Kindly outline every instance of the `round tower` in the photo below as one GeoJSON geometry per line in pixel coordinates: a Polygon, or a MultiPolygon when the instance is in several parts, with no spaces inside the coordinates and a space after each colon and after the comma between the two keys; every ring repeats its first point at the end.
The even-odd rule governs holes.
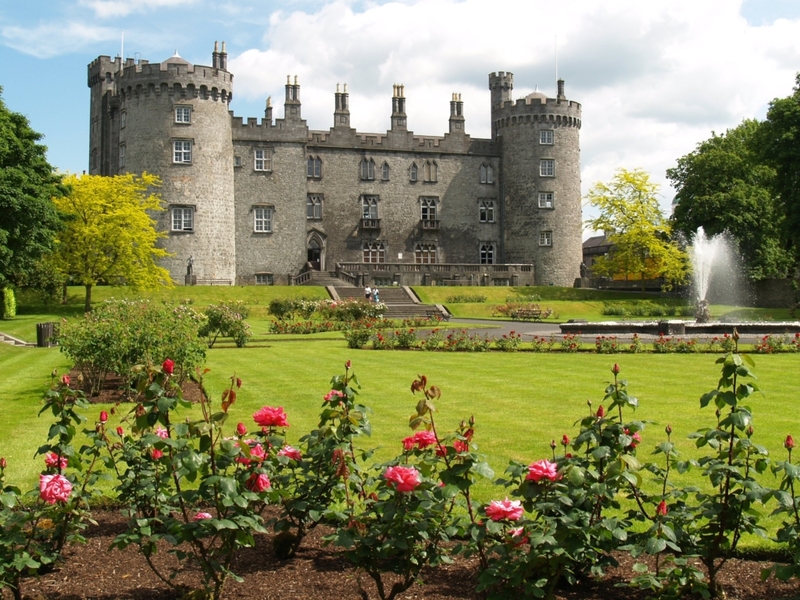
{"type": "Polygon", "coordinates": [[[563,81],[559,79],[557,98],[550,98],[538,91],[512,102],[513,73],[502,73],[489,75],[492,98],[492,137],[500,149],[501,159],[500,177],[504,218],[504,262],[509,263],[534,264],[536,285],[572,286],[579,276],[582,259],[582,229],[579,132],[581,124],[581,104],[565,99],[563,81]]]}
{"type": "Polygon", "coordinates": [[[224,41],[221,53],[216,43],[212,59],[213,66],[193,65],[176,54],[162,63],[130,62],[116,74],[115,81],[118,104],[118,172],[151,173],[158,175],[162,181],[161,193],[166,211],[158,215],[159,228],[168,234],[162,243],[171,255],[162,262],[176,282],[183,283],[189,274],[200,280],[236,281],[233,153],[229,107],[232,96],[232,76],[226,69],[227,56],[224,41]]]}

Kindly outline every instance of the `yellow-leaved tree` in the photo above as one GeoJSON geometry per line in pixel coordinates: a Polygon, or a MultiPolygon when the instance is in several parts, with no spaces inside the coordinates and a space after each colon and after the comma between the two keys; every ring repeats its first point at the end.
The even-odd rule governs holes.
{"type": "Polygon", "coordinates": [[[127,174],[110,177],[89,175],[67,175],[63,181],[69,192],[66,196],[52,198],[58,209],[65,217],[65,227],[57,236],[57,265],[67,275],[85,287],[85,312],[91,310],[92,287],[101,282],[127,285],[139,289],[149,289],[162,285],[173,285],[167,270],[157,264],[157,259],[168,255],[165,250],[156,246],[157,240],[166,234],[157,231],[151,212],[162,211],[160,195],[151,191],[162,184],[157,176],[144,173],[140,175],[127,174]]]}
{"type": "Polygon", "coordinates": [[[661,279],[663,287],[668,289],[674,284],[683,283],[689,274],[689,262],[687,254],[672,240],[670,224],[660,209],[657,197],[658,184],[651,182],[648,173],[640,169],[628,170],[619,168],[610,183],[597,182],[590,190],[585,199],[599,211],[599,216],[586,222],[591,229],[606,232],[608,241],[613,246],[609,253],[595,261],[592,267],[594,273],[608,276],[633,275],[642,280],[643,293],[646,279],[661,279]]]}

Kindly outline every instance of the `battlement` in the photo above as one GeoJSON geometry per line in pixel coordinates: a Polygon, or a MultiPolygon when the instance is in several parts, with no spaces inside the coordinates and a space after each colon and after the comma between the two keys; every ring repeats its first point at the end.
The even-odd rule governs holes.
{"type": "Polygon", "coordinates": [[[564,99],[546,97],[538,95],[531,96],[513,101],[507,101],[499,106],[495,106],[492,112],[492,119],[495,129],[528,123],[547,123],[555,125],[581,128],[581,103],[564,99]]]}

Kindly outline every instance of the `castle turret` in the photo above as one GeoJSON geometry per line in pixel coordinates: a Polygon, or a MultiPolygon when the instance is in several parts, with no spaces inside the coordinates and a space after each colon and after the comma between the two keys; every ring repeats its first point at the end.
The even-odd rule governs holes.
{"type": "Polygon", "coordinates": [[[465,119],[463,113],[463,104],[460,93],[453,93],[450,104],[449,133],[463,133],[464,129],[465,119]]]}
{"type": "Polygon", "coordinates": [[[513,73],[501,73],[488,76],[492,97],[492,136],[500,148],[504,219],[504,260],[508,263],[534,263],[536,285],[572,286],[579,275],[582,258],[582,235],[579,132],[581,124],[581,104],[566,99],[563,81],[558,81],[558,98],[549,98],[538,90],[512,103],[510,93],[513,88],[513,73]]]}
{"type": "Polygon", "coordinates": [[[158,228],[169,233],[162,243],[171,255],[162,262],[175,280],[182,283],[187,272],[187,259],[193,256],[192,272],[199,279],[235,280],[235,246],[230,240],[234,225],[234,193],[232,160],[219,160],[233,155],[229,106],[232,95],[232,75],[222,68],[225,63],[224,50],[212,53],[212,62],[217,66],[205,67],[191,64],[176,53],[161,64],[127,61],[120,70],[121,62],[101,56],[89,65],[89,84],[92,89],[92,114],[101,117],[98,129],[91,134],[92,156],[97,149],[99,166],[89,172],[105,175],[148,172],[158,175],[162,181],[160,191],[166,211],[159,216],[158,228]]]}
{"type": "Polygon", "coordinates": [[[339,127],[350,128],[349,95],[347,91],[347,84],[345,83],[343,87],[343,91],[340,92],[339,84],[337,83],[335,98],[334,127],[339,127]]]}
{"type": "Polygon", "coordinates": [[[395,84],[393,88],[391,126],[392,131],[407,131],[407,120],[405,99],[404,92],[404,85],[395,84]]]}

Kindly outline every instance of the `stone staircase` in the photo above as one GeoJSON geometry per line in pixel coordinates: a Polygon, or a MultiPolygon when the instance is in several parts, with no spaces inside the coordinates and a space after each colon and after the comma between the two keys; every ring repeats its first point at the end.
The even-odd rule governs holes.
{"type": "MultiPolygon", "coordinates": [[[[430,316],[436,314],[449,319],[449,314],[443,309],[434,305],[421,304],[408,287],[393,286],[389,287],[379,288],[379,298],[382,303],[386,304],[387,310],[384,316],[390,319],[400,319],[430,316]]],[[[364,292],[362,288],[336,286],[335,291],[340,299],[364,299],[364,292]]]]}
{"type": "Polygon", "coordinates": [[[309,279],[301,284],[300,285],[332,287],[336,287],[345,285],[343,281],[336,276],[335,272],[328,272],[311,270],[307,272],[310,274],[309,279]]]}
{"type": "Polygon", "coordinates": [[[0,332],[0,341],[14,346],[30,347],[34,347],[37,345],[34,343],[26,342],[24,341],[4,333],[0,332]]]}

